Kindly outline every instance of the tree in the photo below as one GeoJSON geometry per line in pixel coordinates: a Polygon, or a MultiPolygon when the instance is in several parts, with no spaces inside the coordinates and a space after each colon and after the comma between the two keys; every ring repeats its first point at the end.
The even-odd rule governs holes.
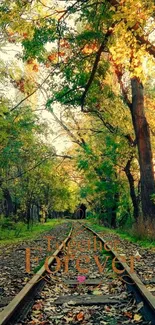
{"type": "MultiPolygon", "coordinates": [[[[152,196],[155,190],[150,133],[148,123],[145,115],[143,87],[147,81],[145,77],[149,77],[150,70],[146,73],[143,61],[145,56],[147,66],[154,63],[155,50],[153,45],[149,40],[149,36],[151,35],[154,21],[154,2],[151,0],[149,2],[136,0],[119,1],[111,0],[99,3],[93,0],[91,1],[83,1],[67,2],[64,8],[51,7],[48,1],[45,4],[39,1],[35,2],[35,19],[28,19],[34,16],[34,3],[24,5],[25,12],[24,19],[21,13],[21,3],[17,0],[13,9],[10,5],[8,1],[5,1],[2,8],[5,13],[2,18],[2,26],[4,31],[10,33],[9,27],[15,41],[21,41],[24,48],[23,58],[32,65],[34,60],[45,64],[46,68],[55,67],[55,76],[59,75],[59,85],[53,77],[47,91],[48,98],[46,106],[50,111],[54,101],[58,101],[68,106],[78,107],[81,106],[82,111],[86,112],[92,115],[95,107],[96,115],[102,109],[104,102],[101,104],[100,98],[102,93],[107,91],[109,97],[111,95],[111,103],[115,97],[119,97],[123,105],[123,110],[129,108],[131,113],[132,121],[136,139],[133,139],[133,134],[123,134],[132,146],[137,145],[141,180],[141,201],[144,218],[153,220],[155,215],[155,206],[152,200],[152,196]],[[117,76],[119,88],[112,89],[112,85],[107,87],[106,82],[106,76],[110,73],[117,76]],[[12,14],[19,19],[19,26],[15,25],[14,20],[9,26],[8,22],[9,18],[12,14]],[[28,35],[21,35],[20,28],[21,23],[24,25],[28,35]],[[49,52],[45,46],[49,42],[53,42],[53,47],[49,52]],[[72,16],[72,22],[70,25],[67,18],[72,16]]],[[[101,117],[104,124],[113,131],[109,122],[110,118],[106,119],[101,117]]],[[[135,201],[132,194],[132,199],[135,201]]]]}

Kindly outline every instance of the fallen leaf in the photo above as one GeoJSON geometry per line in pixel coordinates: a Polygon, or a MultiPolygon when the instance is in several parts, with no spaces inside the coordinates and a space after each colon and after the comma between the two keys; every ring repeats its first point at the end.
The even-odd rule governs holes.
{"type": "Polygon", "coordinates": [[[93,293],[93,295],[102,295],[102,291],[98,290],[94,290],[93,293]]]}
{"type": "Polygon", "coordinates": [[[40,310],[42,308],[42,304],[40,303],[38,303],[33,306],[33,310],[40,310]]]}
{"type": "Polygon", "coordinates": [[[106,305],[104,309],[108,312],[112,311],[111,310],[111,307],[110,307],[106,305]]]}
{"type": "Polygon", "coordinates": [[[126,316],[131,319],[132,319],[132,315],[133,316],[131,312],[125,311],[124,314],[124,316],[126,316]]]}
{"type": "Polygon", "coordinates": [[[68,317],[66,316],[62,319],[65,319],[67,323],[69,323],[73,321],[73,317],[68,317]]]}
{"type": "Polygon", "coordinates": [[[85,313],[81,312],[77,314],[76,317],[78,321],[82,321],[84,318],[84,314],[85,313]]]}
{"type": "Polygon", "coordinates": [[[143,304],[145,303],[141,302],[139,303],[138,303],[136,311],[137,312],[145,305],[143,304]]]}
{"type": "Polygon", "coordinates": [[[138,314],[135,314],[134,317],[134,321],[138,321],[141,320],[142,316],[138,314]]]}
{"type": "Polygon", "coordinates": [[[33,320],[29,322],[28,321],[28,325],[34,325],[39,324],[39,320],[35,319],[33,320]]]}
{"type": "Polygon", "coordinates": [[[37,315],[41,314],[41,311],[39,310],[33,310],[32,313],[33,315],[37,315]]]}
{"type": "Polygon", "coordinates": [[[135,257],[138,259],[140,259],[142,257],[139,253],[138,251],[135,253],[135,257]]]}

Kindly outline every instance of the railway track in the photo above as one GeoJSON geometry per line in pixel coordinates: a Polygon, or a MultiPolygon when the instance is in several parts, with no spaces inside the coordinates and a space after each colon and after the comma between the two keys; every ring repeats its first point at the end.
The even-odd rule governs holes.
{"type": "Polygon", "coordinates": [[[155,270],[155,248],[145,248],[135,242],[130,242],[125,239],[122,238],[118,235],[113,233],[100,230],[99,230],[98,234],[102,237],[104,237],[104,240],[108,242],[113,242],[114,240],[118,240],[117,251],[117,253],[121,255],[122,253],[126,256],[133,256],[137,257],[134,262],[134,267],[136,272],[138,276],[141,280],[143,284],[145,284],[149,291],[155,296],[155,276],[154,278],[155,270]]]}
{"type": "Polygon", "coordinates": [[[56,250],[52,256],[48,257],[42,268],[38,271],[26,285],[4,310],[0,313],[0,325],[15,325],[33,325],[38,324],[43,325],[54,324],[85,324],[89,325],[94,324],[112,325],[127,324],[150,324],[155,325],[155,299],[134,272],[134,261],[133,257],[128,257],[129,261],[128,266],[123,256],[118,255],[117,250],[117,241],[112,244],[108,243],[94,231],[85,225],[75,222],[68,236],[56,250]]]}

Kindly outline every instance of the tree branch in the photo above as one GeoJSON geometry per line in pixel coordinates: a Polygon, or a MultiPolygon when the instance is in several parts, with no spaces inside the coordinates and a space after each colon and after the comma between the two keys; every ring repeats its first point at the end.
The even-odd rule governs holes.
{"type": "Polygon", "coordinates": [[[96,56],[93,67],[91,72],[90,77],[85,87],[85,90],[81,98],[81,111],[85,110],[84,109],[85,99],[90,87],[91,87],[91,85],[94,79],[98,66],[101,56],[102,52],[103,52],[107,42],[108,38],[112,33],[112,28],[110,28],[105,35],[105,37],[96,55],[96,56]]]}

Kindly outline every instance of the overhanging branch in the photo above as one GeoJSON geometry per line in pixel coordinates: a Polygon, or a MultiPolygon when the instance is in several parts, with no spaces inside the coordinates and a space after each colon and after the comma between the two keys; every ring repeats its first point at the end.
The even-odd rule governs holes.
{"type": "Polygon", "coordinates": [[[104,50],[105,47],[107,43],[108,37],[112,34],[112,30],[114,29],[110,28],[105,35],[105,37],[96,55],[96,56],[93,66],[90,76],[90,77],[85,87],[85,89],[81,98],[81,110],[83,111],[84,109],[85,99],[93,81],[98,67],[98,65],[100,61],[101,55],[104,50]]]}

